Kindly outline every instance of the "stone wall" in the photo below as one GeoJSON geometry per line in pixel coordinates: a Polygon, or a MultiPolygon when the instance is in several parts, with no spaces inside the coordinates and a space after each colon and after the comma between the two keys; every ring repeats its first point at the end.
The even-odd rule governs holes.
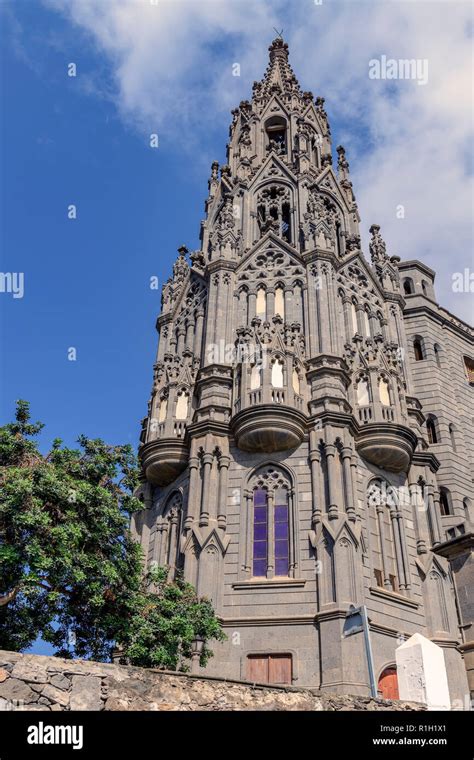
{"type": "Polygon", "coordinates": [[[273,710],[335,711],[424,710],[421,704],[389,701],[356,696],[333,696],[310,689],[261,685],[223,679],[181,674],[79,660],[67,660],[53,657],[26,655],[0,650],[0,709],[61,711],[66,710],[109,710],[206,711],[273,710]]]}

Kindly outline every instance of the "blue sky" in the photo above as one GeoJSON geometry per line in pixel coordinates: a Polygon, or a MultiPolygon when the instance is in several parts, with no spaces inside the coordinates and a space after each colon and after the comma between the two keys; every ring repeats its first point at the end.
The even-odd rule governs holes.
{"type": "Polygon", "coordinates": [[[146,413],[156,342],[155,320],[159,310],[160,294],[149,287],[150,277],[167,278],[178,245],[184,242],[196,248],[207,174],[187,171],[188,159],[178,150],[149,148],[142,136],[119,121],[113,102],[86,94],[66,72],[67,60],[77,61],[80,72],[105,66],[86,40],[56,14],[32,3],[22,3],[14,9],[20,23],[33,29],[29,57],[38,56],[38,68],[27,65],[9,44],[2,46],[2,164],[1,225],[2,271],[25,272],[25,294],[21,300],[1,294],[2,354],[1,416],[4,421],[12,415],[15,398],[29,399],[34,417],[47,423],[42,439],[45,448],[57,434],[71,445],[81,431],[114,443],[137,441],[140,418],[146,413]],[[68,42],[69,58],[40,42],[52,28],[68,42]],[[68,204],[77,204],[77,220],[67,219],[68,204]],[[69,346],[77,349],[77,361],[68,361],[69,346]]]}
{"type": "Polygon", "coordinates": [[[149,288],[150,278],[167,279],[179,245],[197,248],[210,165],[214,158],[224,163],[231,109],[251,94],[252,82],[263,75],[275,25],[290,44],[290,60],[303,88],[325,96],[333,134],[333,149],[342,141],[346,147],[363,222],[363,240],[372,221],[381,223],[391,253],[423,260],[438,271],[438,294],[446,306],[467,319],[472,312],[472,294],[452,294],[450,286],[452,272],[472,266],[472,228],[469,221],[473,175],[467,164],[472,128],[469,63],[473,16],[468,3],[411,1],[378,3],[299,0],[262,0],[249,4],[246,0],[150,2],[146,0],[4,0],[0,8],[4,29],[1,56],[0,271],[25,273],[25,293],[21,300],[0,292],[1,367],[0,420],[9,421],[17,398],[30,400],[33,418],[47,423],[40,440],[44,452],[56,436],[72,446],[80,432],[113,443],[137,443],[140,419],[146,414],[157,338],[154,324],[160,307],[160,292],[149,288]],[[412,82],[371,82],[367,75],[368,60],[379,55],[430,58],[430,82],[424,87],[412,82]],[[396,203],[406,204],[407,217],[404,224],[394,217],[396,203]],[[159,149],[149,147],[149,134],[159,133],[159,149]],[[67,219],[68,204],[77,205],[77,220],[67,219]],[[70,61],[78,66],[75,79],[66,74],[70,61]],[[241,77],[231,76],[233,62],[241,63],[241,77]],[[67,360],[70,347],[76,348],[77,361],[67,360]]]}

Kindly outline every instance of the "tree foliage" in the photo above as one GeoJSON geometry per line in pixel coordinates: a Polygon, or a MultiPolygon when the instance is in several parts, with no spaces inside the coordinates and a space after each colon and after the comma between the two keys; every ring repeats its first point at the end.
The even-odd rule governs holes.
{"type": "MultiPolygon", "coordinates": [[[[114,647],[120,646],[129,662],[143,666],[186,667],[192,641],[197,635],[207,640],[224,638],[209,601],[198,599],[193,588],[179,577],[174,583],[167,582],[167,570],[157,567],[144,576],[142,551],[129,532],[130,516],[144,506],[133,494],[139,481],[139,469],[131,446],[109,446],[101,440],[79,436],[79,449],[65,448],[59,438],[54,441],[50,452],[45,457],[40,453],[35,438],[44,425],[30,422],[28,402],[18,401],[15,421],[0,428],[0,648],[22,651],[39,637],[55,646],[57,656],[109,660],[114,647]]],[[[200,656],[203,666],[211,653],[206,643],[200,656]]]]}

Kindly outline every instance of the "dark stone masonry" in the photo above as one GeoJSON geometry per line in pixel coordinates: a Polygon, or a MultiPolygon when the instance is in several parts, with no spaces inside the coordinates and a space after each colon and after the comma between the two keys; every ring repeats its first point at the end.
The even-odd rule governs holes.
{"type": "Polygon", "coordinates": [[[108,711],[261,711],[286,711],[291,710],[314,711],[348,711],[425,710],[424,706],[419,704],[362,697],[324,694],[314,689],[305,689],[288,686],[282,687],[248,683],[237,681],[159,671],[79,660],[67,660],[54,657],[21,654],[0,650],[0,710],[65,711],[69,710],[108,711]]]}
{"type": "Polygon", "coordinates": [[[279,37],[270,44],[268,69],[232,114],[225,164],[212,163],[198,251],[181,246],[169,279],[164,283],[157,325],[159,341],[147,414],[142,423],[140,455],[144,476],[138,494],[145,508],[133,515],[132,531],[143,547],[146,567],[167,565],[172,579],[178,571],[212,602],[228,639],[215,644],[205,675],[318,689],[329,694],[371,695],[363,636],[345,636],[346,617],[351,605],[366,608],[370,626],[376,688],[386,699],[400,695],[395,651],[417,632],[442,648],[451,702],[465,702],[474,691],[474,659],[472,586],[474,333],[471,327],[438,303],[431,263],[403,258],[403,241],[396,252],[384,241],[379,224],[371,224],[368,250],[363,250],[358,206],[344,146],[335,147],[323,98],[301,88],[290,64],[288,45],[279,37]]]}

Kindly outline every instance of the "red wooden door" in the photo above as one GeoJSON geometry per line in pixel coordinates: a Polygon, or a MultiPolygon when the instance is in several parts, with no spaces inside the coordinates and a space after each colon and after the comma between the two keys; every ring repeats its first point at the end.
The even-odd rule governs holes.
{"type": "Polygon", "coordinates": [[[277,654],[275,655],[270,655],[269,662],[269,683],[278,684],[292,684],[292,662],[291,655],[285,654],[277,654]]]}
{"type": "Polygon", "coordinates": [[[247,680],[255,682],[278,684],[292,684],[292,659],[290,654],[272,654],[270,655],[248,655],[247,680]]]}
{"type": "Polygon", "coordinates": [[[378,690],[383,699],[392,700],[399,700],[399,695],[397,673],[395,668],[388,668],[384,670],[379,679],[378,686],[378,690]]]}
{"type": "Polygon", "coordinates": [[[247,680],[255,682],[268,683],[268,668],[269,664],[268,657],[264,655],[263,656],[257,655],[252,655],[248,657],[248,669],[247,680]]]}

